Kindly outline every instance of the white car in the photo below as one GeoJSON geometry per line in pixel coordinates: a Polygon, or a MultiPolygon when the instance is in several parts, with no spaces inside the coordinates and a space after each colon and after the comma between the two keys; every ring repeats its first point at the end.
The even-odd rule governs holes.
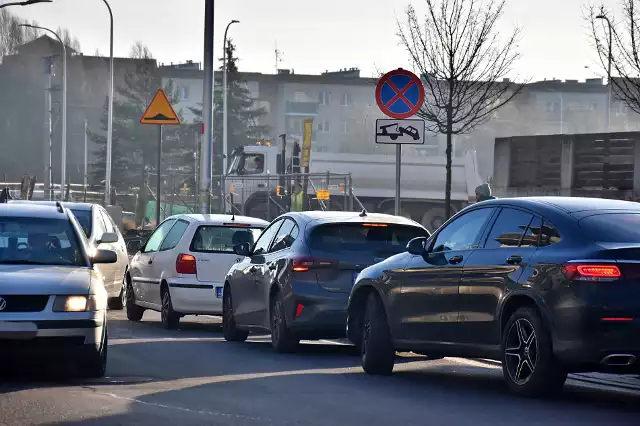
{"type": "Polygon", "coordinates": [[[92,250],[76,217],[59,203],[55,206],[7,203],[0,205],[0,350],[2,356],[8,355],[45,360],[76,361],[80,375],[87,377],[103,377],[106,369],[108,340],[106,311],[108,297],[101,274],[94,267],[99,264],[113,264],[118,257],[112,250],[92,250]]]}
{"type": "Polygon", "coordinates": [[[227,272],[239,257],[234,252],[234,246],[245,243],[252,245],[269,223],[260,219],[240,216],[222,215],[180,214],[167,218],[153,233],[132,259],[130,269],[131,283],[126,292],[127,299],[126,304],[127,318],[132,321],[140,321],[146,309],[160,311],[163,324],[166,328],[177,328],[180,318],[186,315],[221,315],[224,282],[227,272]]]}

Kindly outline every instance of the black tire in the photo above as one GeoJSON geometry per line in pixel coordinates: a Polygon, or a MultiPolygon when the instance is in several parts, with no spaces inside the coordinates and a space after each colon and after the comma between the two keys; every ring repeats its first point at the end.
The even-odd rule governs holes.
{"type": "Polygon", "coordinates": [[[228,288],[224,290],[223,299],[223,320],[222,318],[223,335],[226,341],[233,342],[244,342],[248,338],[249,332],[238,329],[236,325],[233,309],[231,290],[228,288]]]}
{"type": "Polygon", "coordinates": [[[104,377],[106,373],[108,349],[108,333],[106,320],[105,324],[100,348],[92,348],[78,359],[77,366],[78,375],[83,378],[100,378],[104,377]]]}
{"type": "Polygon", "coordinates": [[[162,300],[161,313],[161,319],[162,323],[165,328],[170,330],[175,329],[178,327],[180,319],[180,314],[174,311],[172,303],[169,289],[163,288],[161,295],[162,300]]]}
{"type": "Polygon", "coordinates": [[[120,292],[118,296],[109,300],[109,310],[121,310],[125,307],[126,303],[126,288],[127,284],[126,275],[123,277],[123,281],[120,292]]]}
{"type": "Polygon", "coordinates": [[[521,307],[510,317],[503,331],[501,347],[502,357],[503,375],[510,391],[520,396],[535,397],[557,394],[561,392],[567,377],[567,372],[556,358],[553,352],[551,335],[537,311],[530,307],[521,307]]]}
{"type": "Polygon", "coordinates": [[[300,339],[296,337],[288,327],[287,323],[283,298],[281,293],[277,292],[271,300],[270,313],[271,335],[272,346],[278,353],[286,353],[294,351],[298,346],[300,339]]]}
{"type": "Polygon", "coordinates": [[[127,289],[125,293],[126,301],[126,309],[127,319],[134,322],[141,322],[145,309],[135,304],[135,294],[132,285],[127,278],[127,289]]]}
{"type": "Polygon", "coordinates": [[[387,321],[386,313],[381,301],[377,294],[371,293],[368,298],[364,315],[361,349],[361,361],[364,371],[369,374],[376,375],[390,375],[393,371],[395,359],[395,351],[390,330],[387,321]]]}

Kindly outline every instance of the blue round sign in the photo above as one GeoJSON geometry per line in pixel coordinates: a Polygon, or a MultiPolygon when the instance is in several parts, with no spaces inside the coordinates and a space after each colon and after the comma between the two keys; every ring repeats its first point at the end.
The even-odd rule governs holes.
{"type": "Polygon", "coordinates": [[[420,109],[424,101],[424,88],[419,78],[414,74],[408,71],[402,69],[398,69],[385,74],[378,83],[376,89],[376,101],[379,107],[384,114],[392,118],[399,119],[404,119],[415,115],[420,109]]]}

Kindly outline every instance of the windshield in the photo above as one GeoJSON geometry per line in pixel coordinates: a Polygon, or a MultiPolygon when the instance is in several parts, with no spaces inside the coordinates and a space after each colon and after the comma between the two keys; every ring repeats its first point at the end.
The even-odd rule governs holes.
{"type": "Polygon", "coordinates": [[[234,253],[234,246],[243,243],[249,243],[251,247],[262,232],[264,228],[244,227],[214,226],[200,226],[194,235],[190,249],[193,252],[222,253],[234,253]]]}
{"type": "Polygon", "coordinates": [[[49,219],[26,217],[0,217],[0,264],[25,264],[86,266],[86,262],[79,244],[78,239],[70,222],[65,219],[49,219]]]}
{"type": "Polygon", "coordinates": [[[89,238],[91,234],[92,228],[92,214],[91,210],[87,210],[71,209],[72,212],[81,226],[87,238],[89,238]]]}
{"type": "Polygon", "coordinates": [[[418,227],[412,226],[389,224],[366,224],[358,223],[342,224],[330,224],[317,226],[311,233],[309,246],[313,250],[318,250],[336,253],[348,251],[354,251],[372,253],[396,254],[405,251],[407,243],[415,237],[429,237],[428,231],[418,227]]]}
{"type": "Polygon", "coordinates": [[[640,214],[621,214],[612,213],[608,214],[600,214],[588,217],[579,221],[580,227],[585,230],[593,241],[601,242],[624,243],[640,243],[640,214]]]}

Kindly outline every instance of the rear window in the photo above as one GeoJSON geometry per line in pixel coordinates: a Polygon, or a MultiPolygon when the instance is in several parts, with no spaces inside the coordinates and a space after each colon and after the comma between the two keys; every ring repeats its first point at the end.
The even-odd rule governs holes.
{"type": "Polygon", "coordinates": [[[87,238],[89,238],[91,234],[92,226],[92,214],[91,210],[87,210],[71,209],[72,212],[81,226],[87,238]]]}
{"type": "Polygon", "coordinates": [[[234,253],[233,249],[235,245],[247,242],[252,246],[265,228],[249,227],[213,226],[205,225],[199,227],[195,233],[189,249],[193,252],[220,253],[234,253]]]}
{"type": "Polygon", "coordinates": [[[601,214],[587,217],[579,221],[580,227],[586,230],[592,240],[602,242],[631,243],[640,243],[640,214],[623,214],[610,213],[606,214],[601,214]]]}
{"type": "Polygon", "coordinates": [[[321,225],[314,228],[309,238],[309,245],[312,250],[333,251],[356,251],[398,253],[405,251],[407,243],[412,239],[418,237],[429,237],[429,232],[419,227],[391,224],[381,224],[343,223],[321,225]]]}

